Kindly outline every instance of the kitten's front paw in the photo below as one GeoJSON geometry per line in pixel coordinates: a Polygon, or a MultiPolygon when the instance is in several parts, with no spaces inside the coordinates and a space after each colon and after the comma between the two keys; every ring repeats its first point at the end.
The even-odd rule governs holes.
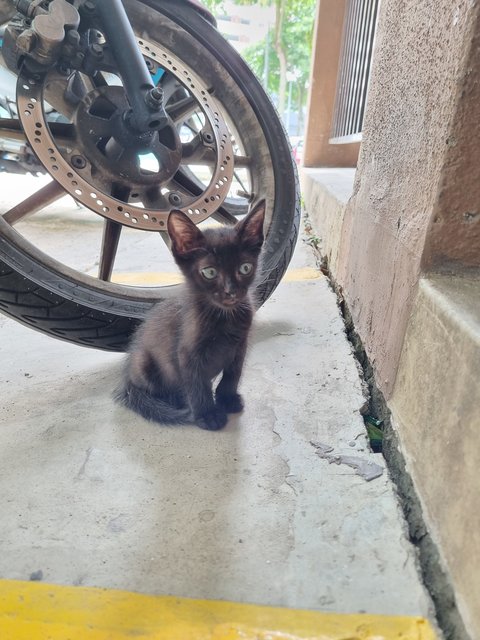
{"type": "Polygon", "coordinates": [[[196,418],[196,423],[200,428],[214,431],[222,429],[226,425],[228,418],[226,411],[222,408],[217,406],[213,409],[201,415],[196,418]]]}
{"type": "Polygon", "coordinates": [[[227,413],[239,413],[243,411],[244,407],[243,400],[241,394],[236,394],[224,395],[217,395],[216,399],[218,404],[224,408],[227,413]]]}

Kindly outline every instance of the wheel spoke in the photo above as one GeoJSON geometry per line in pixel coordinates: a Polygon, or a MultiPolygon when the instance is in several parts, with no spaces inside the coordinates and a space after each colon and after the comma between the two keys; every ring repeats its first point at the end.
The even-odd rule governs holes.
{"type": "MultiPolygon", "coordinates": [[[[203,188],[194,181],[183,171],[179,170],[175,175],[174,179],[170,183],[170,187],[178,192],[191,196],[198,196],[203,192],[203,188]]],[[[229,225],[237,224],[237,217],[228,211],[224,203],[211,217],[217,221],[229,225]]],[[[247,211],[240,211],[239,215],[246,212],[247,211]]]]}
{"type": "Polygon", "coordinates": [[[238,172],[234,171],[234,176],[241,188],[241,189],[244,193],[247,192],[247,189],[241,178],[239,177],[238,172]]]}
{"type": "Polygon", "coordinates": [[[62,138],[68,141],[72,140],[76,137],[75,125],[70,123],[60,122],[48,122],[48,118],[47,121],[48,126],[57,143],[60,137],[60,143],[62,138]]]}
{"type": "MultiPolygon", "coordinates": [[[[179,182],[172,178],[168,184],[168,188],[170,192],[174,192],[178,195],[183,196],[188,200],[195,194],[190,190],[185,187],[179,182]]],[[[169,201],[168,208],[170,210],[173,206],[169,201]]],[[[183,208],[184,204],[180,204],[177,208],[183,208]]]]}
{"type": "Polygon", "coordinates": [[[160,231],[159,234],[170,251],[171,249],[171,240],[169,235],[168,232],[164,231],[160,231]]]}
{"type": "Polygon", "coordinates": [[[200,196],[203,192],[203,187],[198,184],[187,175],[186,172],[181,169],[179,169],[176,173],[173,179],[171,180],[170,185],[173,185],[173,190],[182,192],[189,196],[200,196]]]}
{"type": "Polygon", "coordinates": [[[111,195],[115,198],[125,203],[129,203],[129,198],[131,191],[131,189],[125,185],[120,183],[113,183],[111,187],[111,195]]]}
{"type": "Polygon", "coordinates": [[[36,213],[65,195],[66,193],[62,186],[57,181],[53,180],[24,200],[9,210],[3,215],[3,219],[11,225],[36,213]]]}
{"type": "Polygon", "coordinates": [[[213,167],[217,164],[217,156],[214,149],[204,144],[201,134],[199,132],[190,142],[182,144],[182,154],[181,165],[201,165],[213,167]]]}
{"type": "MultiPolygon", "coordinates": [[[[0,118],[0,137],[4,139],[26,142],[26,138],[19,120],[12,118],[0,118]]],[[[67,123],[50,122],[48,125],[51,132],[55,139],[56,143],[62,146],[67,146],[70,140],[72,140],[74,136],[74,125],[67,123]]]]}
{"type": "Polygon", "coordinates": [[[112,273],[121,233],[123,226],[124,225],[106,218],[104,222],[99,269],[99,279],[105,281],[110,281],[112,273]]]}
{"type": "Polygon", "coordinates": [[[162,88],[164,95],[164,103],[168,109],[168,102],[175,92],[182,88],[185,92],[185,90],[182,86],[177,79],[175,75],[165,72],[162,77],[158,85],[162,88]]]}
{"type": "Polygon", "coordinates": [[[207,152],[200,150],[191,155],[193,156],[182,157],[180,165],[191,166],[205,166],[213,169],[217,165],[217,160],[215,155],[212,156],[207,152]]]}
{"type": "Polygon", "coordinates": [[[175,124],[177,124],[183,120],[188,119],[198,108],[198,103],[196,99],[192,96],[188,96],[170,105],[166,105],[166,111],[175,124]]]}
{"type": "Polygon", "coordinates": [[[249,167],[251,163],[251,159],[249,156],[245,156],[235,155],[233,159],[234,161],[234,167],[237,168],[249,167]]]}
{"type": "Polygon", "coordinates": [[[229,225],[235,225],[238,221],[236,217],[227,211],[224,207],[220,207],[211,217],[218,222],[229,225]]]}
{"type": "Polygon", "coordinates": [[[158,187],[154,187],[145,191],[142,197],[142,201],[145,207],[152,209],[168,209],[171,205],[167,200],[158,187]]]}
{"type": "MultiPolygon", "coordinates": [[[[212,167],[216,166],[217,161],[217,157],[213,148],[198,145],[194,146],[193,141],[182,145],[183,148],[181,164],[188,165],[202,165],[212,167]]],[[[235,168],[248,168],[251,164],[251,158],[247,156],[234,156],[234,164],[235,168]]]]}
{"type": "Polygon", "coordinates": [[[5,139],[14,140],[25,142],[26,138],[20,123],[19,119],[9,118],[0,118],[0,136],[5,139]]]}

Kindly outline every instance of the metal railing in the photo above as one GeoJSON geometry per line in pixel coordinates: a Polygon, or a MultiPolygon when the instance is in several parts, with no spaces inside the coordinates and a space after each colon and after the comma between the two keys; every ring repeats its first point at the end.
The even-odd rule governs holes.
{"type": "Polygon", "coordinates": [[[330,143],[335,144],[354,142],[361,140],[361,135],[367,95],[378,10],[380,0],[347,0],[339,64],[333,122],[330,143]]]}

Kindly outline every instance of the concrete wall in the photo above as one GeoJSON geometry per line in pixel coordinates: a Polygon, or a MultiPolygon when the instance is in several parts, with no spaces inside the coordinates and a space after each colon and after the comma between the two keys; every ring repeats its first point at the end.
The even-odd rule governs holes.
{"type": "MultiPolygon", "coordinates": [[[[392,391],[406,327],[418,281],[427,231],[438,208],[449,162],[448,156],[453,151],[458,154],[458,147],[452,148],[452,137],[461,105],[463,80],[469,71],[469,57],[480,8],[469,0],[453,3],[449,0],[431,0],[419,3],[415,0],[384,0],[381,6],[365,123],[354,195],[347,209],[341,241],[340,262],[336,277],[342,285],[358,331],[375,366],[377,383],[388,398],[392,391]]],[[[457,192],[470,183],[456,175],[457,192]]]]}
{"type": "Polygon", "coordinates": [[[454,588],[458,606],[472,639],[480,638],[480,492],[479,488],[480,448],[477,441],[480,430],[480,278],[436,275],[421,279],[404,343],[394,392],[389,404],[407,464],[421,500],[429,530],[442,555],[454,588]]]}
{"type": "Polygon", "coordinates": [[[454,13],[454,23],[471,19],[473,23],[465,25],[465,57],[459,74],[453,79],[456,103],[445,145],[444,160],[437,201],[427,238],[424,257],[424,269],[434,269],[457,268],[458,266],[475,267],[480,266],[480,182],[479,177],[480,155],[480,30],[477,13],[473,10],[454,13]]]}

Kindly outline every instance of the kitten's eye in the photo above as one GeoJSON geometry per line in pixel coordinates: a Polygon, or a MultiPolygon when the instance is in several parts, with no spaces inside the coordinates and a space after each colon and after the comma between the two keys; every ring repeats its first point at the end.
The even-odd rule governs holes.
{"type": "Polygon", "coordinates": [[[243,275],[247,275],[251,273],[253,269],[253,265],[250,263],[243,263],[239,268],[239,272],[243,275]]]}
{"type": "Polygon", "coordinates": [[[211,280],[215,278],[218,274],[217,270],[213,267],[206,267],[200,270],[202,274],[206,279],[211,280]]]}

